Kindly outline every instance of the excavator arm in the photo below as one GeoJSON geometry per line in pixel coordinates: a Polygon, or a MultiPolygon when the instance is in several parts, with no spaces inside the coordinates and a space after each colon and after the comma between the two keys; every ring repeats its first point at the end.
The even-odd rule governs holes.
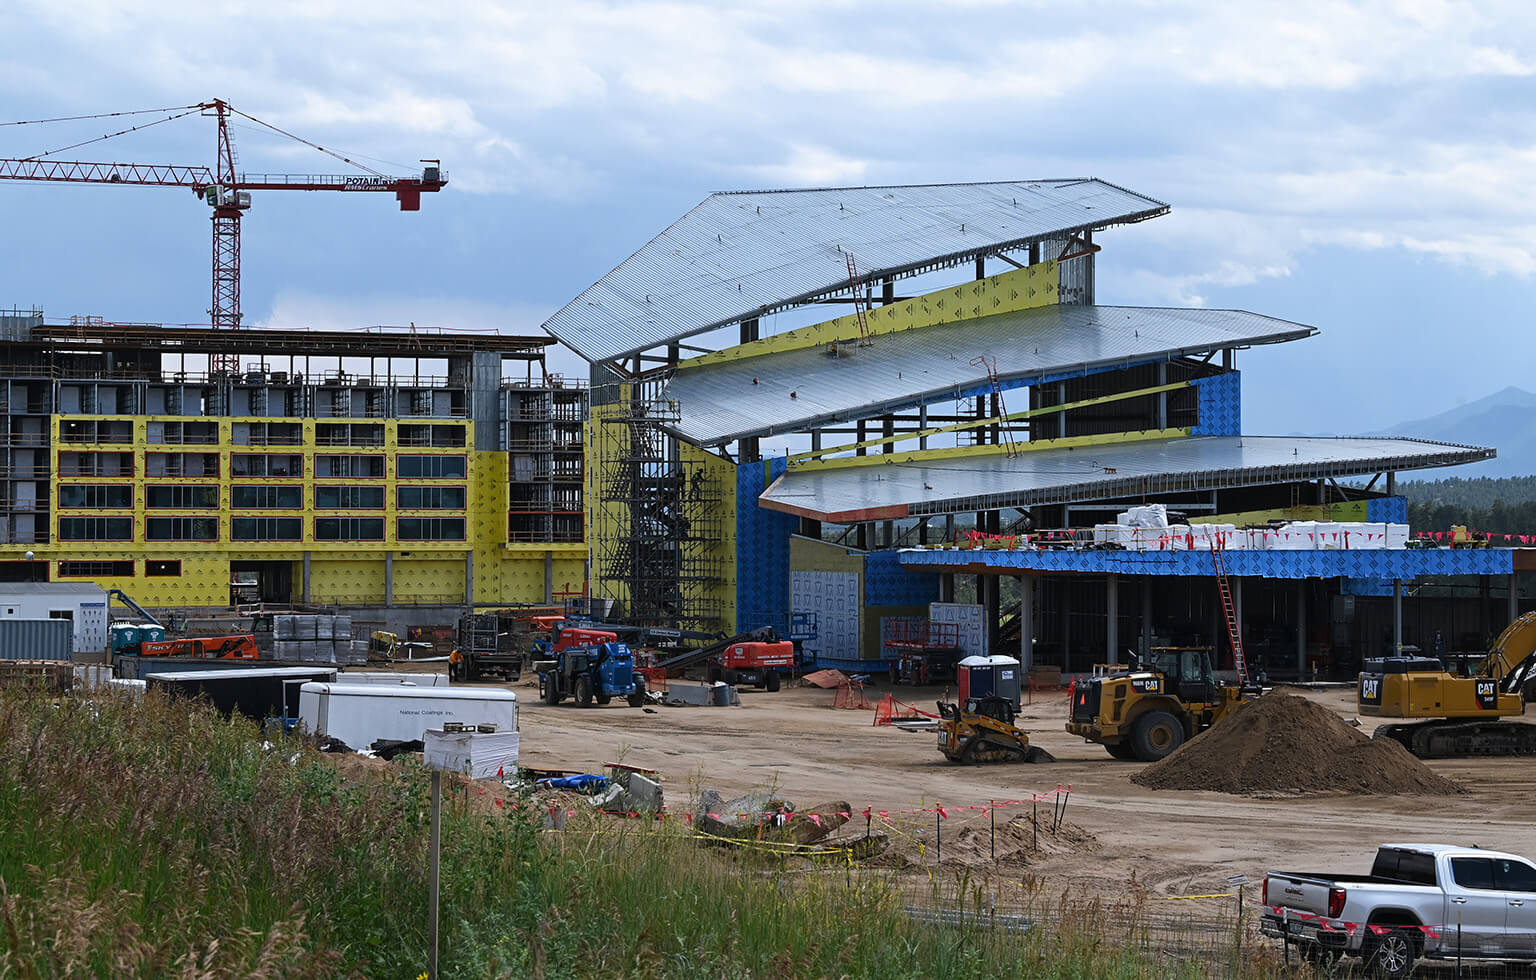
{"type": "Polygon", "coordinates": [[[1500,689],[1508,693],[1519,692],[1536,664],[1536,612],[1524,613],[1507,626],[1497,638],[1489,655],[1480,666],[1479,673],[1500,681],[1500,689]]]}

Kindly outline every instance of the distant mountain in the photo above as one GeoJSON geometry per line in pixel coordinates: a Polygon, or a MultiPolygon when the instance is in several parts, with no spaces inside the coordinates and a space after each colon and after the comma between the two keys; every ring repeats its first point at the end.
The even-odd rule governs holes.
{"type": "Polygon", "coordinates": [[[1413,437],[1445,442],[1496,448],[1498,456],[1493,460],[1462,467],[1417,472],[1408,478],[1435,479],[1446,476],[1475,477],[1522,476],[1536,474],[1536,394],[1513,386],[1431,417],[1393,425],[1371,435],[1413,437]]]}

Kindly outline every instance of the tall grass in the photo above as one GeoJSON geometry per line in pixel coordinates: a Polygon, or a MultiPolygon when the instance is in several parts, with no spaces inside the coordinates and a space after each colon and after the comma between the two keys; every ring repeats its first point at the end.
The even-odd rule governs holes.
{"type": "MultiPolygon", "coordinates": [[[[0,977],[105,976],[420,976],[426,963],[427,774],[417,765],[394,766],[382,778],[347,779],[311,749],[286,739],[269,745],[253,725],[150,695],[140,704],[114,697],[81,700],[4,690],[0,702],[0,977]]],[[[1135,938],[1135,909],[1109,914],[1095,903],[1040,899],[1040,927],[1023,933],[912,922],[901,910],[911,897],[893,877],[836,866],[816,870],[795,859],[702,848],[679,826],[574,820],[561,832],[544,832],[541,811],[508,802],[501,808],[444,805],[441,968],[444,977],[557,977],[605,975],[660,977],[1055,977],[1271,976],[1278,957],[1260,949],[1235,964],[1226,951],[1171,952],[1135,938]]],[[[964,876],[935,880],[931,901],[975,913],[987,907],[986,889],[964,876]]]]}

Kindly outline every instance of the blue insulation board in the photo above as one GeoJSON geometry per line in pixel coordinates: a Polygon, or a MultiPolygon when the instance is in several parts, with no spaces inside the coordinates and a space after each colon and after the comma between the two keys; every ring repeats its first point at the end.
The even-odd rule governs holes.
{"type": "Polygon", "coordinates": [[[1193,382],[1198,394],[1197,424],[1193,428],[1191,434],[1197,436],[1232,436],[1241,435],[1241,393],[1240,372],[1233,371],[1198,379],[1193,382]]]}
{"type": "MultiPolygon", "coordinates": [[[[1513,571],[1513,549],[1426,549],[1290,551],[1230,550],[1222,553],[1228,575],[1288,579],[1313,578],[1398,579],[1408,580],[1427,575],[1507,574],[1513,571]]],[[[976,565],[1004,572],[1068,572],[1105,574],[1204,576],[1213,575],[1211,554],[1203,551],[1156,552],[1016,550],[928,551],[910,550],[899,553],[906,568],[972,572],[976,565]]]]}
{"type": "Polygon", "coordinates": [[[786,472],[787,462],[783,457],[737,465],[737,518],[736,531],[737,553],[737,630],[744,631],[766,626],[784,630],[789,620],[789,539],[799,522],[796,517],[759,507],[757,498],[771,482],[786,472]]]}
{"type": "Polygon", "coordinates": [[[890,606],[925,606],[939,599],[938,580],[932,576],[906,571],[900,561],[901,553],[897,551],[879,551],[868,553],[865,558],[864,591],[864,603],[867,607],[890,606]]]}
{"type": "Polygon", "coordinates": [[[1407,523],[1407,504],[1406,497],[1400,496],[1393,496],[1367,500],[1367,521],[1372,522],[1395,523],[1407,523]]]}

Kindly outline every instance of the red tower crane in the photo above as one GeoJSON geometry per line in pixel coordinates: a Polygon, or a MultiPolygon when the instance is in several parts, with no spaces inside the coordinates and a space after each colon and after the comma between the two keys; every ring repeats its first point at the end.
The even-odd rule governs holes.
{"type": "MultiPolygon", "coordinates": [[[[0,179],[37,181],[187,187],[212,206],[212,301],[209,313],[214,327],[237,329],[241,326],[240,293],[240,225],[242,214],[251,207],[251,190],[282,190],[362,192],[393,192],[402,211],[418,211],[422,193],[440,191],[448,182],[438,160],[425,160],[422,176],[406,178],[388,176],[239,111],[220,99],[169,110],[144,110],[174,113],[161,120],[26,158],[0,158],[0,179]],[[196,113],[217,119],[217,154],[215,167],[86,162],[42,159],[55,153],[129,133],[196,113]],[[229,133],[230,117],[237,115],[359,168],[360,173],[350,175],[237,173],[235,148],[229,133]]],[[[214,355],[209,368],[213,371],[238,371],[238,354],[214,355]]],[[[80,119],[143,114],[139,113],[110,113],[97,116],[70,117],[80,119]]]]}

